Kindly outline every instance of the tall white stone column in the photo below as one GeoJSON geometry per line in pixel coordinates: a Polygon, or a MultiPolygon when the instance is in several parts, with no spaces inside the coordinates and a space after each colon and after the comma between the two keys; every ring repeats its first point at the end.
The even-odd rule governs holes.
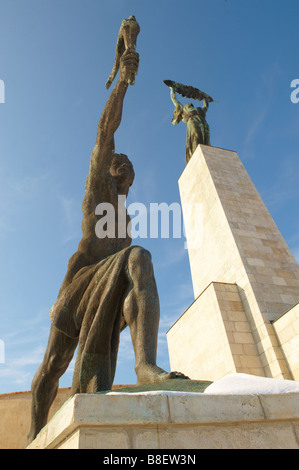
{"type": "Polygon", "coordinates": [[[239,158],[236,152],[203,145],[199,145],[179,179],[179,184],[194,293],[196,301],[167,333],[171,366],[195,377],[204,373],[203,379],[215,380],[230,372],[244,372],[278,378],[294,378],[293,371],[299,367],[288,362],[274,326],[274,322],[299,302],[299,267],[239,158]],[[189,333],[193,339],[189,341],[191,349],[187,353],[189,333]],[[217,302],[207,301],[208,294],[217,302]]]}

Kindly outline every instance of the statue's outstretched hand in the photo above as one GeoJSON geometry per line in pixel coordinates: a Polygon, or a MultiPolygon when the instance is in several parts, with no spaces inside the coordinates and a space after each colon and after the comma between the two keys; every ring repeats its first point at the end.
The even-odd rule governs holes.
{"type": "Polygon", "coordinates": [[[139,61],[139,55],[133,48],[131,49],[127,49],[123,54],[120,59],[120,77],[121,81],[125,81],[130,84],[133,85],[135,76],[136,75],[138,71],[139,61]]]}

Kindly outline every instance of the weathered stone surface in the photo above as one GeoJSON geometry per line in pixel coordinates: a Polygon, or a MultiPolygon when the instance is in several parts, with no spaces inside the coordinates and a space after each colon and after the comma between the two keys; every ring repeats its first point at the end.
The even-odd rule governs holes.
{"type": "Polygon", "coordinates": [[[117,394],[113,395],[97,394],[78,394],[70,400],[41,432],[28,448],[35,449],[49,448],[58,449],[210,449],[299,449],[296,431],[299,420],[299,393],[287,393],[280,395],[207,395],[203,393],[184,395],[164,391],[159,394],[117,394]]]}

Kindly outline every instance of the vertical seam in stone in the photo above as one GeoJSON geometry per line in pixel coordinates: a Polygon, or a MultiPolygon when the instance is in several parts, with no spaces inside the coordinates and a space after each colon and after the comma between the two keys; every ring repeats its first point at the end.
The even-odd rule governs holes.
{"type": "Polygon", "coordinates": [[[256,395],[259,401],[264,417],[265,420],[267,420],[267,416],[264,408],[263,405],[260,395],[256,395]]]}
{"type": "Polygon", "coordinates": [[[168,422],[172,423],[173,422],[172,420],[170,406],[169,400],[169,396],[167,394],[166,397],[167,402],[168,416],[168,422]]]}
{"type": "Polygon", "coordinates": [[[296,428],[294,423],[293,422],[291,423],[293,431],[295,438],[295,440],[298,445],[299,448],[299,435],[297,433],[296,428]]]}

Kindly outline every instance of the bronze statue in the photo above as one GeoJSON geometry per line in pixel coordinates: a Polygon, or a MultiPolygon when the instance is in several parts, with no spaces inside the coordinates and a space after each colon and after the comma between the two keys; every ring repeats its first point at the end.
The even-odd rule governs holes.
{"type": "MultiPolygon", "coordinates": [[[[131,245],[132,240],[128,234],[123,238],[98,238],[94,230],[98,219],[94,212],[100,202],[111,203],[115,210],[115,219],[118,220],[118,200],[119,194],[126,197],[134,178],[133,166],[126,155],[115,153],[114,135],[121,122],[123,102],[129,84],[133,84],[138,69],[139,57],[134,46],[131,42],[122,52],[119,58],[119,78],[109,98],[99,121],[95,145],[91,156],[90,167],[86,182],[82,208],[83,212],[82,230],[83,234],[76,253],[69,260],[67,272],[59,292],[58,297],[50,312],[52,322],[48,344],[43,361],[35,375],[32,384],[32,404],[31,427],[28,438],[30,443],[46,423],[50,407],[57,393],[59,379],[66,370],[78,345],[77,355],[71,393],[91,393],[110,389],[114,379],[120,332],[128,325],[130,329],[135,355],[135,368],[138,384],[152,383],[174,378],[187,378],[182,374],[175,372],[168,373],[156,365],[157,343],[159,316],[159,301],[150,253],[141,247],[131,245]]],[[[135,34],[139,27],[135,19],[130,18],[129,24],[135,34]]],[[[127,223],[131,219],[126,212],[127,223]]]]}
{"type": "Polygon", "coordinates": [[[194,87],[188,86],[169,80],[164,80],[164,82],[171,90],[171,99],[175,107],[174,114],[172,120],[172,124],[175,125],[182,121],[186,124],[187,128],[186,147],[186,162],[187,164],[196,149],[198,144],[210,145],[210,133],[209,126],[206,120],[206,115],[210,102],[214,101],[210,96],[194,87]],[[177,99],[176,92],[185,97],[200,101],[203,100],[203,107],[195,107],[191,102],[183,106],[177,99]]]}

